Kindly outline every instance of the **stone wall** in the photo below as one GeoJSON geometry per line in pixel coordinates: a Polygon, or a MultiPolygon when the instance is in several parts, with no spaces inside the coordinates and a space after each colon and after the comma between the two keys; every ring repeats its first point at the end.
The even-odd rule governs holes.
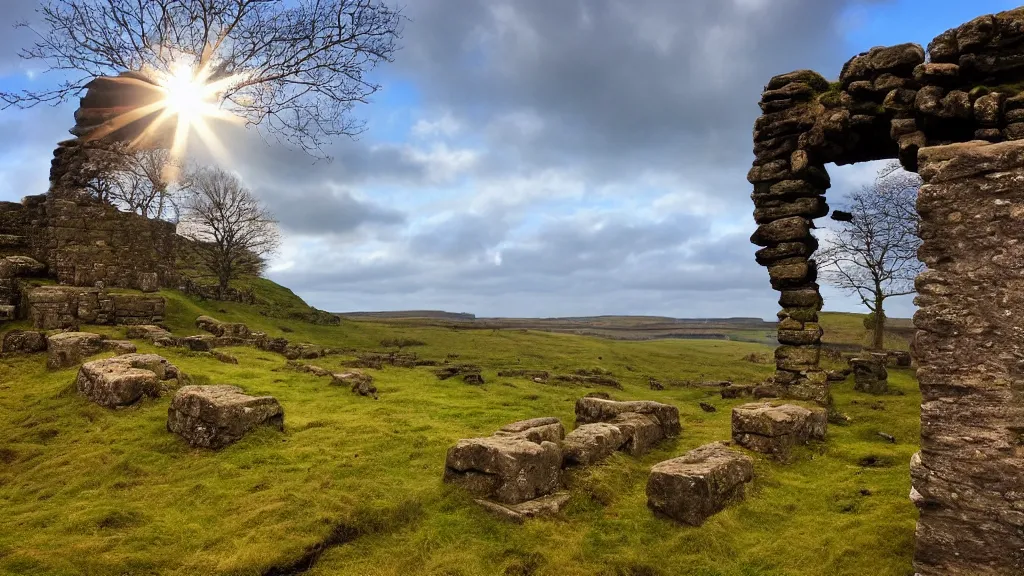
{"type": "Polygon", "coordinates": [[[13,254],[29,256],[46,265],[50,276],[62,284],[78,286],[93,286],[100,281],[106,286],[147,290],[176,286],[175,257],[175,228],[173,224],[119,211],[112,206],[102,203],[64,199],[48,194],[26,197],[21,204],[3,203],[0,207],[0,249],[13,254]]]}
{"type": "Polygon", "coordinates": [[[924,49],[914,43],[874,48],[853,58],[843,66],[837,82],[829,82],[817,72],[803,70],[772,77],[761,97],[762,116],[756,120],[753,133],[755,161],[747,179],[753,184],[754,218],[759,227],[750,240],[761,247],[756,256],[758,263],[767,267],[773,288],[781,292],[775,384],[784,396],[828,402],[827,384],[818,367],[821,333],[816,317],[822,305],[813,254],[819,244],[813,235],[813,220],[829,213],[823,195],[831,184],[824,165],[898,158],[906,169],[916,171],[920,148],[978,139],[990,142],[1011,141],[1024,138],[1024,94],[1020,89],[1024,76],[1024,8],[979,18],[940,35],[928,45],[929,62],[924,49]]]}
{"type": "Polygon", "coordinates": [[[36,329],[76,328],[79,324],[122,325],[142,325],[157,324],[163,321],[165,306],[163,297],[156,295],[117,293],[103,289],[69,286],[24,287],[21,301],[24,309],[21,315],[30,319],[36,329]]]}
{"type": "Polygon", "coordinates": [[[1024,574],[1024,313],[1024,167],[1024,140],[998,144],[972,143],[921,149],[919,154],[920,174],[925,182],[918,199],[923,245],[919,253],[929,270],[918,277],[915,353],[922,399],[921,451],[911,465],[913,498],[920,509],[915,566],[921,576],[1024,574]]]}
{"type": "Polygon", "coordinates": [[[848,61],[834,83],[813,71],[802,70],[773,77],[763,92],[753,133],[755,162],[747,177],[752,182],[758,263],[767,267],[772,287],[781,292],[775,374],[770,386],[783,396],[829,402],[828,383],[819,369],[821,331],[816,318],[822,306],[813,254],[817,247],[813,220],[829,213],[823,194],[831,185],[824,165],[897,158],[907,170],[919,172],[925,183],[918,199],[923,245],[918,255],[929,269],[918,278],[915,353],[923,398],[921,452],[912,460],[913,498],[921,510],[914,566],[919,576],[1007,576],[1024,574],[1024,281],[1024,53],[1024,7],[1002,13],[984,16],[935,37],[926,51],[915,43],[875,48],[848,61]]]}

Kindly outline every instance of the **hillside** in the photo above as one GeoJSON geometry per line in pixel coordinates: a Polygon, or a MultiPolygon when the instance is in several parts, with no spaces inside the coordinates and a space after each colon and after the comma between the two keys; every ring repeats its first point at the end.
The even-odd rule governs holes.
{"type": "MultiPolygon", "coordinates": [[[[289,367],[282,356],[249,348],[225,348],[241,362],[226,365],[207,355],[137,342],[140,351],[160,353],[200,383],[232,383],[252,394],[274,394],[285,408],[285,432],[263,429],[221,451],[194,450],[165,430],[169,396],[110,411],[89,403],[70,389],[76,369],[47,371],[44,354],[0,358],[0,554],[0,574],[335,575],[543,575],[666,576],[679,573],[726,576],[845,575],[905,576],[910,570],[916,512],[907,498],[909,456],[917,450],[919,395],[911,371],[891,370],[890,384],[901,394],[874,398],[853,391],[850,380],[835,387],[836,407],[850,423],[830,426],[827,443],[798,451],[796,461],[785,466],[755,455],[756,478],[745,498],[695,529],[652,516],[645,504],[644,486],[650,466],[702,444],[730,437],[730,408],[746,400],[723,400],[711,389],[687,385],[687,381],[727,379],[740,383],[759,382],[773,371],[771,365],[744,359],[772,353],[766,344],[720,340],[623,341],[534,330],[453,330],[447,327],[344,320],[338,325],[319,325],[267,311],[299,306],[289,293],[268,283],[259,287],[264,306],[201,301],[167,290],[167,327],[179,335],[199,333],[193,322],[200,313],[244,323],[271,335],[338,348],[342,353],[309,362],[336,369],[362,351],[387,351],[382,340],[399,338],[423,343],[403,349],[424,359],[479,364],[486,384],[474,387],[458,379],[438,380],[431,367],[369,369],[381,394],[378,402],[289,367]],[[464,492],[440,481],[446,452],[459,438],[487,435],[511,420],[555,415],[571,428],[574,400],[593,390],[608,392],[614,399],[651,399],[679,406],[683,435],[638,458],[622,453],[570,476],[570,505],[556,517],[514,525],[488,515],[464,492]],[[621,384],[622,390],[496,376],[505,367],[567,373],[580,368],[608,370],[621,384]],[[649,376],[666,383],[665,390],[650,390],[649,376]],[[718,408],[713,414],[700,410],[701,400],[718,408]],[[899,441],[889,444],[877,432],[892,434],[899,441]]],[[[88,326],[82,328],[122,337],[124,329],[88,326]]],[[[852,319],[842,316],[845,333],[856,336],[852,319]]]]}
{"type": "MultiPolygon", "coordinates": [[[[759,318],[703,318],[687,319],[653,316],[605,316],[550,318],[492,318],[436,311],[345,312],[337,315],[350,320],[384,323],[398,327],[425,326],[446,327],[452,329],[501,330],[535,330],[625,340],[682,339],[713,339],[760,343],[774,345],[776,324],[759,318]]],[[[825,332],[824,343],[848,351],[858,350],[870,342],[870,336],[863,326],[864,314],[825,312],[820,314],[820,322],[825,332]]],[[[886,348],[908,350],[912,327],[910,319],[890,318],[886,333],[886,348]]]]}

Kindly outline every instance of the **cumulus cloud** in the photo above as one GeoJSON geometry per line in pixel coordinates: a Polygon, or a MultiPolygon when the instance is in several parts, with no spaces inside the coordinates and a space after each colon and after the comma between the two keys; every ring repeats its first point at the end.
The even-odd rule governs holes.
{"type": "MultiPolygon", "coordinates": [[[[375,103],[357,108],[371,129],[356,139],[338,139],[327,151],[334,161],[324,162],[260,139],[250,130],[222,130],[229,147],[229,162],[278,217],[286,238],[269,274],[321,308],[333,310],[440,308],[489,315],[573,315],[624,313],[682,316],[775,316],[777,296],[753,258],[750,187],[744,179],[752,157],[750,137],[760,91],[770,76],[797,68],[815,68],[834,75],[848,55],[840,34],[842,15],[858,0],[567,0],[425,0],[407,5],[409,20],[396,62],[374,73],[387,92],[375,103]]],[[[32,135],[26,142],[0,141],[0,197],[12,200],[44,182],[51,149],[71,121],[70,109],[42,114],[0,115],[8,129],[32,135]],[[17,158],[39,159],[24,170],[17,158]]],[[[874,172],[834,172],[837,194],[874,172]]],[[[9,41],[0,39],[0,76],[5,74],[3,52],[9,41]]],[[[16,0],[22,10],[34,3],[16,0]]]]}

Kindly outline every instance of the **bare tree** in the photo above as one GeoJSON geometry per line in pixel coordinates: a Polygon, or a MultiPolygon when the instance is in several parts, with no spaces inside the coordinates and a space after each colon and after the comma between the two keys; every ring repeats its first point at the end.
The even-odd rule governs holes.
{"type": "Polygon", "coordinates": [[[200,267],[217,280],[219,299],[227,294],[230,281],[244,275],[257,275],[263,272],[266,257],[275,251],[279,244],[279,235],[275,221],[266,209],[236,177],[220,168],[209,167],[192,170],[185,181],[182,204],[182,217],[178,233],[191,241],[191,248],[200,267]]]}
{"type": "Polygon", "coordinates": [[[364,101],[380,88],[365,75],[380,62],[391,61],[404,17],[378,0],[43,0],[38,11],[44,26],[36,31],[37,41],[19,54],[25,59],[44,63],[47,72],[57,72],[62,79],[49,88],[0,93],[0,99],[8,106],[30,107],[41,103],[58,104],[78,95],[93,77],[136,71],[172,74],[182,65],[193,71],[207,67],[212,81],[234,78],[219,94],[222,106],[266,134],[324,158],[323,146],[337,135],[355,135],[363,126],[349,115],[355,103],[364,101]]]}
{"type": "Polygon", "coordinates": [[[830,284],[857,296],[874,316],[872,347],[878,349],[884,348],[885,311],[883,306],[887,298],[915,293],[914,280],[923,267],[916,257],[921,242],[917,234],[919,219],[916,209],[916,198],[922,180],[916,175],[888,165],[880,171],[874,183],[850,194],[843,208],[852,216],[848,221],[840,221],[817,258],[821,266],[823,279],[830,284]]]}

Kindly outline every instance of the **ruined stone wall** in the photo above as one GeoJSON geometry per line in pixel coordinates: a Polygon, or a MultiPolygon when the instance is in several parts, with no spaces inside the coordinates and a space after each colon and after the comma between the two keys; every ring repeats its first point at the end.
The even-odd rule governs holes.
{"type": "Polygon", "coordinates": [[[820,341],[817,313],[822,306],[813,254],[818,245],[813,235],[813,220],[829,212],[823,196],[831,184],[824,165],[897,158],[907,170],[916,171],[920,148],[974,140],[993,142],[1024,140],[1024,8],[979,18],[942,34],[929,44],[927,62],[925,49],[914,44],[874,48],[849,60],[833,83],[814,71],[804,70],[776,76],[766,86],[759,104],[764,114],[756,121],[753,134],[755,161],[747,179],[753,184],[754,218],[759,227],[750,240],[763,248],[757,252],[757,263],[767,267],[772,287],[781,292],[775,384],[781,395],[828,402],[827,384],[818,368],[820,341]]]}
{"type": "Polygon", "coordinates": [[[828,385],[818,369],[821,333],[816,316],[822,305],[813,254],[817,247],[813,220],[828,213],[823,196],[830,183],[824,165],[898,158],[905,169],[919,172],[924,181],[918,200],[923,244],[918,256],[929,268],[919,276],[914,351],[922,395],[921,452],[911,461],[912,498],[920,509],[914,567],[919,576],[1013,576],[1024,574],[1024,7],[995,15],[983,16],[936,37],[925,50],[913,44],[874,48],[847,61],[835,83],[808,69],[776,76],[765,87],[753,133],[755,162],[747,178],[752,184],[758,263],[767,267],[773,288],[781,292],[775,374],[771,383],[779,395],[828,402],[828,385]]]}
{"type": "Polygon", "coordinates": [[[28,318],[36,329],[76,328],[81,324],[118,325],[138,325],[157,324],[163,321],[165,310],[165,302],[162,296],[156,295],[119,293],[97,288],[70,286],[24,286],[21,299],[23,310],[21,316],[28,318]]]}
{"type": "Polygon", "coordinates": [[[106,286],[147,290],[177,286],[175,262],[175,226],[171,223],[148,219],[134,214],[122,212],[107,204],[58,198],[48,194],[24,198],[22,204],[5,203],[0,208],[0,247],[13,255],[30,256],[47,266],[49,275],[62,284],[77,286],[93,286],[99,281],[106,286]],[[8,249],[3,248],[5,238],[11,241],[8,249]]]}
{"type": "Polygon", "coordinates": [[[911,463],[913,498],[919,509],[915,568],[921,576],[959,575],[1000,576],[1024,574],[1024,313],[1024,140],[997,144],[977,142],[922,149],[919,154],[920,174],[925,182],[918,199],[923,245],[919,254],[929,269],[918,277],[915,353],[922,396],[921,451],[911,463]]]}

